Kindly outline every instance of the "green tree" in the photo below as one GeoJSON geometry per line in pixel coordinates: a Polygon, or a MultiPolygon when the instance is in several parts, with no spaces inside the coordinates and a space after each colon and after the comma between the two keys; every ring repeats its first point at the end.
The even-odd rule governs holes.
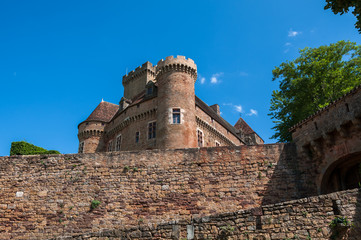
{"type": "Polygon", "coordinates": [[[323,8],[326,10],[326,9],[330,9],[332,10],[334,14],[336,14],[340,13],[341,15],[348,12],[350,8],[354,8],[352,12],[356,17],[357,19],[355,26],[361,34],[361,1],[359,0],[326,0],[327,5],[323,8]]]}
{"type": "Polygon", "coordinates": [[[55,150],[47,150],[45,149],[26,142],[24,141],[20,141],[18,142],[12,142],[10,152],[10,156],[15,155],[29,155],[48,154],[59,154],[61,153],[55,150]]]}
{"type": "Polygon", "coordinates": [[[276,133],[271,137],[282,142],[286,142],[291,141],[290,127],[322,108],[349,91],[354,87],[361,83],[361,46],[351,42],[340,41],[328,46],[323,46],[316,48],[306,48],[299,51],[300,56],[292,62],[286,61],[273,70],[273,81],[279,80],[279,90],[273,91],[271,101],[270,112],[269,114],[274,121],[275,125],[273,128],[276,133]]]}

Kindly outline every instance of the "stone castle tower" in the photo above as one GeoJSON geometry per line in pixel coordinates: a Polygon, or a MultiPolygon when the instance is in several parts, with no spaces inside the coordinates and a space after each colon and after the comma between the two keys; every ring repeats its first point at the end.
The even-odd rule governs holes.
{"type": "Polygon", "coordinates": [[[164,136],[158,144],[163,148],[182,148],[197,147],[196,127],[195,96],[195,90],[194,85],[197,78],[197,67],[191,59],[186,60],[185,57],[172,58],[172,56],[158,62],[157,73],[158,97],[163,100],[158,102],[158,114],[157,121],[159,122],[159,126],[158,130],[159,134],[164,136]],[[181,124],[174,124],[172,118],[173,110],[179,108],[181,124]]]}
{"type": "Polygon", "coordinates": [[[165,149],[222,146],[230,146],[262,144],[263,140],[241,118],[235,126],[231,125],[221,117],[218,105],[209,106],[196,96],[194,84],[197,78],[197,67],[193,60],[182,56],[169,56],[164,60],[160,60],[157,66],[153,66],[149,61],[123,77],[124,94],[118,105],[102,101],[87,119],[78,125],[79,152],[94,152],[149,149],[165,149]]]}

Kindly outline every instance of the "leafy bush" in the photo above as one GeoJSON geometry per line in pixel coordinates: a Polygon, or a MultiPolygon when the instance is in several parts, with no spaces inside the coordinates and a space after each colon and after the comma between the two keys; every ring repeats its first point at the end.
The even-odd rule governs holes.
{"type": "Polygon", "coordinates": [[[91,203],[91,210],[95,209],[96,208],[100,205],[101,202],[97,200],[92,200],[91,203]]]}
{"type": "Polygon", "coordinates": [[[47,150],[45,149],[26,142],[24,141],[21,141],[17,142],[12,142],[10,152],[10,156],[15,155],[31,155],[50,154],[60,154],[60,152],[55,150],[47,150]]]}
{"type": "Polygon", "coordinates": [[[343,227],[347,227],[351,226],[351,222],[347,219],[347,217],[336,216],[332,221],[330,224],[330,227],[333,228],[338,227],[336,226],[343,227]]]}

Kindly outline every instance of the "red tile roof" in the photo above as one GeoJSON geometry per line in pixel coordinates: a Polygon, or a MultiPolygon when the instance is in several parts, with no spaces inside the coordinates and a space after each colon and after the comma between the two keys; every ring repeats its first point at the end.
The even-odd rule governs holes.
{"type": "Polygon", "coordinates": [[[116,113],[118,111],[119,107],[117,104],[110,103],[108,102],[102,101],[89,116],[85,121],[94,121],[109,122],[116,113]]]}

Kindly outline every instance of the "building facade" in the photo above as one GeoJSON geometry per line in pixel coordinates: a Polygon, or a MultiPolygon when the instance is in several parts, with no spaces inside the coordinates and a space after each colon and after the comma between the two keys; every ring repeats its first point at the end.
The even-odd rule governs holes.
{"type": "Polygon", "coordinates": [[[124,94],[118,105],[103,101],[99,104],[89,117],[78,125],[79,153],[87,153],[111,151],[158,149],[193,148],[200,147],[228,146],[251,145],[263,144],[263,140],[248,125],[241,117],[234,127],[220,116],[219,104],[209,106],[196,96],[194,85],[197,78],[197,67],[193,60],[183,56],[171,57],[159,61],[155,67],[149,61],[123,77],[124,94]]]}

